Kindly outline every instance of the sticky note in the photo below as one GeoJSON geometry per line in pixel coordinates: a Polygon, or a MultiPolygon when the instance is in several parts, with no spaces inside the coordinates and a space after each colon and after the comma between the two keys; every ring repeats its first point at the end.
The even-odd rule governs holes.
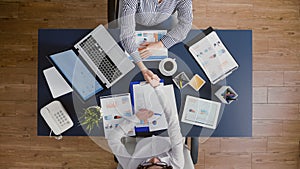
{"type": "Polygon", "coordinates": [[[190,79],[189,85],[195,89],[196,91],[200,91],[199,90],[206,82],[197,74],[195,74],[191,80],[190,79]]]}

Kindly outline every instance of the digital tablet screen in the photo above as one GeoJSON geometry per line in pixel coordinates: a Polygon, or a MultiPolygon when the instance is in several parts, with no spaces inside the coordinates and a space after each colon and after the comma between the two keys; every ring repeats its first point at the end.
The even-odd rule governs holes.
{"type": "Polygon", "coordinates": [[[68,50],[63,52],[48,56],[51,60],[63,75],[76,91],[82,98],[84,100],[86,100],[93,96],[100,91],[104,89],[96,79],[95,77],[82,62],[76,54],[72,50],[68,50]]]}

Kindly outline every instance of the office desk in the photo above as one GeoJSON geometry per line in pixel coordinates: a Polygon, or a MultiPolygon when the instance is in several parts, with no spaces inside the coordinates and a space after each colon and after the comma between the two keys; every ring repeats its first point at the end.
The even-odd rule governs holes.
{"type": "MultiPolygon", "coordinates": [[[[248,30],[216,30],[219,36],[236,60],[240,67],[226,79],[213,86],[211,85],[201,69],[190,54],[183,44],[193,38],[200,31],[192,30],[184,42],[176,45],[169,49],[169,56],[177,59],[178,67],[177,74],[183,70],[191,78],[193,74],[197,73],[206,80],[205,86],[201,88],[199,92],[195,92],[189,86],[180,91],[174,84],[177,105],[180,119],[186,94],[197,95],[203,98],[215,100],[214,92],[222,85],[226,84],[232,87],[239,95],[238,100],[228,105],[222,105],[222,110],[219,119],[218,127],[214,130],[204,128],[183,123],[181,123],[182,132],[184,136],[242,137],[252,137],[252,32],[248,30]]],[[[42,72],[43,70],[52,66],[45,56],[46,56],[72,48],[72,46],[92,30],[85,29],[40,29],[38,35],[38,108],[38,136],[49,136],[50,129],[40,115],[39,110],[45,105],[52,101],[53,99],[49,90],[42,72]]],[[[80,125],[78,125],[77,112],[82,112],[84,108],[94,105],[99,105],[99,97],[112,94],[124,93],[129,92],[129,82],[143,80],[142,76],[137,67],[133,70],[110,89],[102,91],[86,102],[82,102],[76,94],[76,91],[55,99],[62,102],[74,123],[74,126],[62,135],[81,136],[87,135],[80,125]]],[[[163,77],[158,70],[158,62],[147,62],[146,65],[161,77],[163,77]]],[[[92,135],[104,135],[101,122],[100,128],[92,132],[92,135]]],[[[118,42],[118,30],[110,30],[113,36],[118,42]]],[[[172,84],[171,78],[165,78],[165,84],[172,84]]]]}

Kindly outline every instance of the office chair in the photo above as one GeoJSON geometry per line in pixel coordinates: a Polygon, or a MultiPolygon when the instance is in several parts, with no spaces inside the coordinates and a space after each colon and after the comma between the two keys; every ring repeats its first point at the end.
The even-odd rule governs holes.
{"type": "Polygon", "coordinates": [[[119,17],[119,0],[108,0],[107,3],[107,10],[108,24],[108,28],[112,29],[113,28],[117,28],[118,26],[118,22],[116,21],[119,17]]]}
{"type": "MultiPolygon", "coordinates": [[[[190,141],[190,151],[188,148],[188,140],[186,137],[185,141],[184,150],[183,150],[185,161],[184,169],[190,169],[194,168],[194,165],[197,164],[198,158],[198,150],[199,146],[198,137],[191,137],[190,141]]],[[[125,138],[122,138],[122,142],[126,148],[129,154],[133,154],[133,151],[134,153],[136,143],[137,143],[135,138],[129,137],[125,138]]],[[[121,165],[119,163],[117,169],[123,169],[121,165]]],[[[116,157],[114,155],[114,159],[118,164],[118,161],[116,157]]]]}

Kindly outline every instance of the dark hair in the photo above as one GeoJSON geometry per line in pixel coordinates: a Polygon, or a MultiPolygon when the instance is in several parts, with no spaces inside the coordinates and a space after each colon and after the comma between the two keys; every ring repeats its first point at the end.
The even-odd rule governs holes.
{"type": "MultiPolygon", "coordinates": [[[[147,167],[141,165],[140,163],[139,166],[137,167],[137,169],[146,169],[152,166],[146,166],[147,167]]],[[[163,169],[173,169],[173,167],[172,166],[163,166],[163,169]]],[[[153,166],[153,165],[152,165],[153,166]]]]}

